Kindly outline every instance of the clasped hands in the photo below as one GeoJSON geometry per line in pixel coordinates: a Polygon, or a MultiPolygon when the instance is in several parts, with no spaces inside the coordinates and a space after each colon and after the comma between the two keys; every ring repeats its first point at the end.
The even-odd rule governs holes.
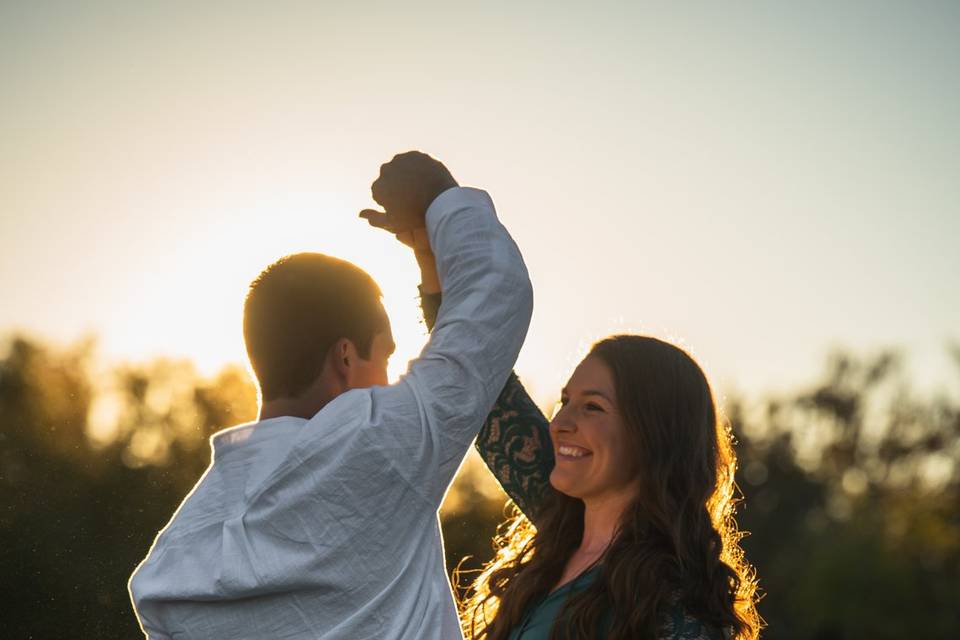
{"type": "Polygon", "coordinates": [[[379,177],[371,185],[372,198],[383,207],[383,211],[364,209],[359,213],[370,225],[390,232],[400,241],[413,249],[422,273],[422,288],[426,294],[441,291],[436,273],[435,262],[426,228],[425,216],[428,207],[442,192],[459,185],[444,165],[428,155],[416,150],[396,155],[390,162],[381,165],[379,177]]]}

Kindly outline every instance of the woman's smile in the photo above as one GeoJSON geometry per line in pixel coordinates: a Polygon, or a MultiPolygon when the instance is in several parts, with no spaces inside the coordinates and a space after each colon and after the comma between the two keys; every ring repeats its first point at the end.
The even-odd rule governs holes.
{"type": "Polygon", "coordinates": [[[592,451],[579,446],[568,444],[557,444],[557,459],[570,460],[577,460],[592,455],[592,451]]]}

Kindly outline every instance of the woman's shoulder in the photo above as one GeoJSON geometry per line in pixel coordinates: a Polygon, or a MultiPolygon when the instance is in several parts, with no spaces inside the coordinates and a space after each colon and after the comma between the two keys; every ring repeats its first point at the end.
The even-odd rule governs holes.
{"type": "Polygon", "coordinates": [[[662,616],[660,627],[657,636],[658,640],[727,640],[728,634],[690,614],[683,606],[678,603],[669,607],[662,616]]]}

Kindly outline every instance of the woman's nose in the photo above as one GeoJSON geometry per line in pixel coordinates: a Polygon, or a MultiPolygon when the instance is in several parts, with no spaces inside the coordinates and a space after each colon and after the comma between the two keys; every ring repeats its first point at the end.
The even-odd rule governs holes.
{"type": "Polygon", "coordinates": [[[569,418],[569,414],[565,407],[559,410],[554,416],[549,425],[551,431],[558,432],[567,432],[574,431],[576,428],[575,423],[569,418]]]}

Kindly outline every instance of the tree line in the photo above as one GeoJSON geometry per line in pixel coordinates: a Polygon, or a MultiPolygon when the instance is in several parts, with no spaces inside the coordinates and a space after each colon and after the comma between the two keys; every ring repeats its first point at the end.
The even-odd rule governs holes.
{"type": "MultiPolygon", "coordinates": [[[[952,391],[920,393],[911,386],[901,353],[886,350],[871,354],[835,353],[829,356],[821,378],[787,393],[760,398],[728,397],[723,410],[738,442],[738,483],[743,493],[737,514],[748,558],[756,566],[764,596],[760,604],[767,638],[960,638],[960,393],[960,375],[952,380],[952,391]]],[[[256,392],[244,368],[228,367],[212,378],[199,375],[189,362],[166,360],[101,367],[91,341],[60,348],[23,335],[10,335],[0,345],[0,561],[4,638],[138,637],[125,582],[158,531],[209,463],[209,436],[220,429],[256,418],[256,392]]],[[[460,565],[466,578],[491,555],[491,539],[505,513],[505,497],[475,457],[468,457],[441,510],[449,569],[460,565]]],[[[960,374],[960,348],[951,350],[960,374]]]]}

